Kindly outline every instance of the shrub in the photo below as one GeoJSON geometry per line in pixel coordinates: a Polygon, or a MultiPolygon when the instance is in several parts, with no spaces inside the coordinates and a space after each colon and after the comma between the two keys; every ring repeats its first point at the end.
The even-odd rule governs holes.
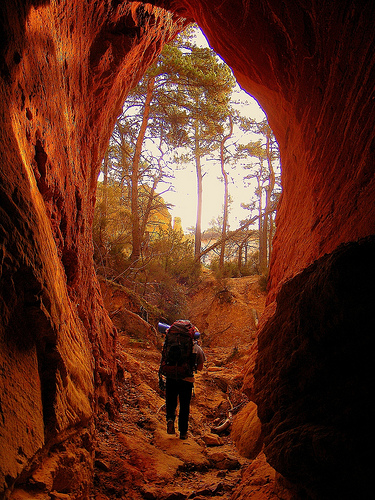
{"type": "Polygon", "coordinates": [[[265,275],[264,274],[259,277],[258,283],[261,291],[266,292],[267,290],[268,279],[268,275],[269,274],[265,275]]]}
{"type": "Polygon", "coordinates": [[[252,261],[251,261],[245,265],[241,266],[241,269],[239,269],[237,260],[235,260],[224,262],[223,270],[219,268],[219,259],[217,258],[213,259],[210,265],[210,269],[213,271],[215,278],[237,278],[243,276],[248,276],[252,275],[257,274],[257,270],[252,261]]]}

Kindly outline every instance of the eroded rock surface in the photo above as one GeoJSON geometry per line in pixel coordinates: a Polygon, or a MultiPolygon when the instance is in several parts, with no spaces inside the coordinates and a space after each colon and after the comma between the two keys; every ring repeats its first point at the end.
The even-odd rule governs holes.
{"type": "MultiPolygon", "coordinates": [[[[249,494],[246,498],[257,498],[257,494],[273,500],[278,498],[275,492],[275,471],[266,461],[264,457],[252,464],[234,445],[233,434],[236,418],[241,428],[243,420],[240,416],[241,408],[245,408],[247,400],[243,395],[238,378],[247,349],[242,347],[235,358],[229,356],[233,350],[230,338],[219,348],[204,347],[207,359],[204,369],[196,375],[187,440],[180,440],[178,434],[166,434],[165,395],[159,390],[157,373],[162,352],[146,339],[135,342],[133,336],[125,333],[118,336],[117,376],[116,381],[120,403],[118,413],[114,419],[109,419],[107,414],[102,412],[97,426],[96,443],[95,478],[93,496],[96,500],[108,500],[115,498],[166,500],[194,498],[200,499],[229,500],[237,489],[242,493],[241,478],[251,466],[251,480],[254,494],[249,494]],[[233,425],[218,434],[214,429],[216,422],[227,418],[230,402],[235,406],[233,425]],[[229,382],[225,390],[218,382],[215,374],[224,375],[229,382]]],[[[159,346],[165,337],[159,334],[159,346]]],[[[252,457],[257,456],[259,448],[252,457]]]]}
{"type": "Polygon", "coordinates": [[[0,26],[1,121],[0,246],[1,263],[0,334],[1,374],[0,435],[0,491],[11,491],[16,479],[21,484],[32,480],[32,469],[48,458],[52,477],[61,477],[66,467],[76,471],[76,480],[61,490],[61,484],[37,482],[42,492],[54,490],[80,497],[87,497],[92,481],[92,438],[95,414],[99,405],[112,412],[114,405],[115,330],[103,305],[93,268],[91,234],[96,182],[100,163],[121,105],[127,92],[161,48],[163,42],[175,34],[178,26],[166,11],[129,2],[112,2],[6,1],[1,3],[0,26]]]}
{"type": "Polygon", "coordinates": [[[330,254],[319,259],[297,276],[284,285],[278,295],[277,308],[273,318],[266,323],[258,338],[259,355],[255,376],[256,399],[265,437],[265,453],[270,463],[285,477],[300,487],[297,494],[314,498],[334,498],[339,495],[343,498],[366,497],[370,486],[367,479],[371,473],[372,446],[364,436],[371,434],[373,426],[373,410],[371,402],[373,391],[372,371],[373,333],[375,329],[375,317],[370,313],[374,299],[373,285],[375,278],[375,265],[373,259],[375,248],[375,238],[369,238],[356,243],[344,244],[330,254]],[[281,360],[278,353],[283,353],[281,360]]]}
{"type": "MultiPolygon", "coordinates": [[[[364,497],[372,475],[367,473],[368,430],[372,419],[367,404],[371,391],[368,354],[372,348],[374,283],[373,236],[375,227],[374,133],[374,37],[375,3],[359,1],[304,2],[268,0],[220,2],[213,7],[210,2],[182,0],[151,2],[172,9],[174,16],[140,2],[112,1],[3,0],[0,9],[1,140],[0,181],[1,331],[0,490],[9,494],[17,480],[19,489],[28,482],[41,462],[55,467],[49,477],[58,479],[39,484],[45,498],[62,486],[60,479],[67,462],[88,471],[93,461],[92,441],[94,418],[99,406],[114,412],[115,333],[102,302],[92,266],[91,229],[96,181],[100,163],[116,117],[127,92],[163,45],[178,30],[179,15],[199,22],[212,45],[232,67],[240,84],[257,98],[265,110],[280,146],[283,166],[283,195],[279,206],[267,308],[261,322],[256,370],[248,365],[246,390],[258,404],[269,460],[292,483],[297,495],[311,498],[364,497]],[[348,471],[347,464],[354,461],[356,466],[348,471]]],[[[84,474],[57,494],[84,499],[90,487],[90,474],[84,474]]]]}

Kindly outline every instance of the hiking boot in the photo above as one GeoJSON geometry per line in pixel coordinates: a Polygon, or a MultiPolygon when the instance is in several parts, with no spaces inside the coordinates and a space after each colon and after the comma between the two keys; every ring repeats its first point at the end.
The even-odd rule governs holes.
{"type": "Polygon", "coordinates": [[[182,440],[186,440],[187,438],[187,433],[183,434],[182,432],[180,435],[180,439],[182,440]]]}
{"type": "Polygon", "coordinates": [[[168,420],[167,423],[167,434],[175,434],[174,421],[172,420],[168,420]]]}

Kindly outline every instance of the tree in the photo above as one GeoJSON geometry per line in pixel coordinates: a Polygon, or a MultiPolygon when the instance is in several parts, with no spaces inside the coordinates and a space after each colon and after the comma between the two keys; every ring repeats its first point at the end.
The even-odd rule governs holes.
{"type": "Polygon", "coordinates": [[[223,134],[223,128],[229,114],[228,110],[231,93],[235,84],[235,80],[228,66],[220,61],[217,56],[211,49],[197,47],[186,43],[184,57],[188,70],[180,80],[178,91],[182,98],[179,104],[184,111],[183,119],[184,134],[182,146],[190,151],[180,156],[179,160],[183,162],[193,160],[195,164],[197,183],[197,214],[195,230],[195,256],[199,258],[201,247],[201,233],[203,186],[203,180],[204,174],[201,161],[216,149],[218,137],[223,134]]]}
{"type": "Polygon", "coordinates": [[[279,181],[276,175],[275,167],[279,167],[279,153],[277,143],[266,119],[259,123],[249,119],[241,121],[241,126],[243,130],[253,132],[262,137],[256,141],[251,141],[247,144],[238,146],[243,158],[249,157],[256,158],[257,161],[248,163],[244,168],[251,171],[244,179],[247,180],[255,179],[257,184],[255,191],[258,201],[242,205],[245,209],[253,210],[257,205],[258,219],[259,243],[259,270],[261,274],[266,274],[269,264],[269,259],[271,250],[273,231],[273,215],[276,210],[276,200],[278,199],[280,190],[279,181]]]}
{"type": "Polygon", "coordinates": [[[165,155],[164,145],[169,146],[174,143],[175,138],[171,131],[173,127],[168,120],[172,112],[170,107],[175,105],[168,97],[171,81],[173,74],[172,67],[178,72],[179,51],[176,45],[166,46],[162,54],[156,62],[146,73],[140,82],[129,95],[124,107],[123,112],[117,121],[111,144],[117,147],[112,150],[118,153],[117,162],[122,187],[126,182],[128,195],[130,199],[132,230],[132,248],[130,259],[132,265],[136,264],[141,258],[142,251],[147,223],[153,211],[159,208],[155,203],[158,197],[156,190],[161,180],[166,176],[164,159],[165,155]],[[152,156],[148,148],[144,148],[145,141],[152,141],[154,145],[152,156]],[[141,185],[148,185],[151,189],[141,189],[141,185]],[[156,148],[155,144],[157,139],[159,143],[156,148]],[[146,199],[142,203],[142,197],[146,199]]]}
{"type": "MultiPolygon", "coordinates": [[[[188,160],[194,160],[197,179],[197,215],[195,229],[195,256],[198,261],[201,254],[201,232],[203,185],[206,161],[215,156],[220,158],[220,166],[224,184],[224,194],[221,244],[220,251],[220,267],[224,265],[225,251],[229,244],[226,235],[228,228],[229,180],[226,163],[240,157],[233,152],[233,141],[227,146],[233,132],[233,121],[237,122],[238,118],[230,107],[235,81],[230,69],[222,63],[211,49],[198,47],[192,43],[188,35],[184,34],[165,47],[161,55],[130,94],[124,106],[123,112],[116,124],[109,148],[105,178],[113,177],[119,182],[122,199],[131,210],[131,242],[130,263],[132,267],[142,264],[148,236],[147,228],[149,219],[159,208],[160,185],[164,185],[166,191],[170,185],[172,151],[176,152],[174,160],[184,163],[188,160]]],[[[241,126],[245,129],[257,132],[263,138],[258,141],[242,146],[241,154],[258,158],[260,168],[255,174],[253,170],[247,177],[256,176],[258,184],[258,198],[260,265],[263,270],[269,251],[273,222],[272,213],[269,209],[272,203],[275,180],[273,170],[273,138],[267,134],[266,123],[257,124],[252,120],[242,120],[241,126]],[[265,185],[268,171],[269,190],[265,185]]],[[[246,247],[246,242],[238,250],[246,247]]]]}
{"type": "Polygon", "coordinates": [[[120,202],[121,198],[120,187],[112,182],[105,182],[98,182],[96,206],[94,216],[93,231],[94,253],[94,259],[97,268],[102,275],[113,277],[122,272],[127,265],[125,255],[131,244],[130,208],[120,202]]]}
{"type": "Polygon", "coordinates": [[[225,239],[227,230],[228,218],[229,194],[229,184],[228,175],[225,169],[225,144],[228,139],[232,136],[233,132],[233,121],[231,116],[229,113],[229,131],[220,141],[220,158],[221,172],[223,177],[224,183],[224,195],[223,212],[222,235],[222,239],[220,255],[219,262],[219,269],[223,270],[224,266],[225,248],[226,241],[225,239]]]}
{"type": "Polygon", "coordinates": [[[211,139],[222,130],[222,123],[225,117],[223,111],[229,100],[229,93],[235,81],[228,67],[220,61],[211,49],[197,47],[191,42],[189,33],[180,36],[173,42],[165,46],[162,53],[156,62],[146,73],[138,85],[130,94],[124,106],[124,110],[117,123],[111,144],[112,150],[119,154],[117,174],[120,178],[122,185],[127,184],[127,192],[130,197],[132,228],[132,249],[130,260],[134,264],[141,259],[143,240],[145,235],[144,230],[153,207],[153,200],[158,184],[167,177],[168,166],[165,160],[173,149],[180,148],[186,151],[190,148],[195,161],[197,177],[198,201],[195,246],[198,254],[201,246],[201,221],[203,178],[201,159],[215,147],[211,139]],[[140,185],[145,183],[153,187],[147,192],[150,197],[147,210],[141,215],[140,210],[140,185]]]}

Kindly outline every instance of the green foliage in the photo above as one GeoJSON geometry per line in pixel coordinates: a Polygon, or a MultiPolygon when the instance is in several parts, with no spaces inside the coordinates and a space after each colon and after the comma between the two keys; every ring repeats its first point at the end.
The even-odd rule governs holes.
{"type": "Polygon", "coordinates": [[[211,144],[213,135],[220,133],[232,90],[235,84],[235,80],[228,66],[219,60],[217,56],[211,49],[198,47],[192,43],[190,33],[182,33],[171,43],[165,45],[162,52],[157,60],[148,70],[140,82],[130,93],[124,106],[124,111],[121,117],[122,132],[128,137],[129,142],[134,144],[141,124],[140,115],[146,99],[149,82],[154,79],[154,85],[147,128],[147,138],[157,141],[162,141],[166,148],[191,147],[194,140],[195,124],[199,123],[200,136],[205,138],[206,147],[211,144]]]}
{"type": "MultiPolygon", "coordinates": [[[[227,130],[228,117],[232,117],[231,98],[235,80],[228,66],[221,61],[211,49],[198,47],[192,42],[191,31],[187,31],[165,46],[159,58],[130,93],[115,127],[103,166],[104,181],[98,185],[98,194],[94,220],[94,257],[98,272],[135,290],[156,307],[171,321],[183,313],[186,289],[199,279],[201,269],[193,239],[172,227],[167,207],[159,193],[172,185],[173,171],[177,162],[196,161],[197,177],[204,178],[200,162],[215,153],[227,130]]],[[[255,273],[254,258],[247,258],[247,246],[235,239],[226,243],[225,254],[227,261],[219,270],[218,261],[214,260],[210,267],[218,277],[236,277],[255,273]],[[245,263],[239,267],[234,255],[239,248],[246,250],[245,263]]],[[[265,151],[263,139],[242,146],[235,154],[230,153],[231,159],[242,163],[250,158],[265,162],[270,151],[265,151]]],[[[234,121],[244,130],[261,134],[269,134],[268,122],[257,123],[253,120],[236,117],[234,121]]],[[[229,155],[229,148],[223,147],[221,156],[226,160],[229,155]]],[[[259,174],[259,184],[267,183],[267,178],[259,174]]],[[[254,175],[250,172],[249,179],[254,175]]]]}
{"type": "Polygon", "coordinates": [[[200,267],[194,259],[193,250],[193,243],[191,239],[186,237],[181,231],[173,229],[169,227],[158,235],[149,245],[149,252],[153,257],[149,264],[148,269],[155,275],[162,272],[167,274],[181,284],[189,285],[199,277],[200,267]]]}
{"type": "Polygon", "coordinates": [[[216,282],[215,283],[214,287],[215,297],[223,304],[228,303],[228,304],[232,303],[233,299],[233,297],[232,293],[230,289],[230,285],[229,280],[223,277],[218,277],[216,282]]]}
{"type": "Polygon", "coordinates": [[[93,226],[94,259],[97,268],[102,275],[112,278],[123,271],[127,263],[127,254],[130,249],[130,212],[125,204],[118,203],[122,193],[117,186],[111,186],[104,189],[103,183],[99,183],[97,189],[97,201],[95,209],[93,226]]]}
{"type": "Polygon", "coordinates": [[[217,147],[213,139],[223,132],[223,125],[227,116],[227,110],[235,80],[228,66],[221,61],[211,49],[198,47],[192,41],[192,31],[188,30],[166,46],[157,60],[147,71],[137,86],[130,92],[114,130],[103,166],[104,182],[99,186],[94,225],[94,256],[98,271],[120,283],[133,283],[133,287],[145,296],[153,296],[153,303],[165,309],[165,316],[172,317],[183,304],[180,294],[182,287],[190,285],[199,278],[201,267],[194,257],[193,241],[171,227],[166,206],[156,191],[159,182],[169,183],[172,153],[182,149],[199,158],[217,147]]]}
{"type": "Polygon", "coordinates": [[[200,265],[194,260],[192,240],[185,236],[181,230],[171,228],[169,213],[159,197],[159,211],[155,213],[154,223],[149,226],[147,243],[144,248],[141,262],[136,266],[132,265],[129,259],[131,251],[129,201],[116,182],[106,187],[100,182],[98,188],[93,230],[94,258],[97,272],[105,278],[133,290],[140,296],[150,304],[158,310],[160,315],[172,320],[186,313],[186,288],[199,278],[200,270],[200,265]]]}
{"type": "Polygon", "coordinates": [[[217,279],[224,278],[239,277],[238,267],[237,267],[235,262],[225,261],[224,263],[224,267],[222,268],[220,267],[219,262],[219,258],[217,257],[211,261],[210,268],[212,272],[213,270],[214,275],[217,279]]]}
{"type": "Polygon", "coordinates": [[[239,268],[237,260],[224,261],[224,267],[220,269],[219,262],[219,258],[217,257],[211,261],[210,268],[213,272],[214,276],[218,279],[225,278],[236,278],[246,276],[256,275],[258,270],[253,258],[239,268]]]}
{"type": "Polygon", "coordinates": [[[182,285],[178,284],[172,277],[162,273],[157,275],[158,280],[155,283],[154,293],[157,298],[156,305],[163,313],[163,317],[165,317],[169,324],[170,324],[177,319],[188,315],[187,300],[186,288],[182,285]]]}

